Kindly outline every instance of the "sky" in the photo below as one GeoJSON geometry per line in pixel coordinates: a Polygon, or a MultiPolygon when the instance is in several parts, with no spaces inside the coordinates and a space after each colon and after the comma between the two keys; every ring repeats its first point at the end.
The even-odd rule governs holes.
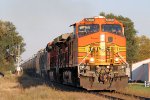
{"type": "Polygon", "coordinates": [[[100,12],[111,13],[115,14],[116,15],[121,15],[125,17],[128,17],[134,22],[135,28],[137,31],[137,35],[145,35],[150,37],[150,29],[149,31],[150,23],[150,0],[0,0],[0,20],[9,21],[13,23],[16,27],[20,35],[24,38],[24,42],[26,43],[26,48],[25,46],[26,51],[22,54],[22,59],[25,60],[32,56],[32,55],[36,54],[37,51],[45,47],[48,43],[61,34],[71,32],[72,30],[73,29],[68,26],[83,19],[84,18],[92,17],[94,16],[98,16],[100,12]]]}

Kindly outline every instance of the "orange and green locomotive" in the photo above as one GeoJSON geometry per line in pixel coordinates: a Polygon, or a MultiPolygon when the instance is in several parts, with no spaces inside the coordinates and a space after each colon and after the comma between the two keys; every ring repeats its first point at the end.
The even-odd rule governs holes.
{"type": "MultiPolygon", "coordinates": [[[[126,74],[126,68],[127,64],[126,59],[126,39],[124,35],[124,29],[123,24],[115,19],[106,19],[105,17],[99,16],[97,17],[89,18],[85,18],[82,20],[78,22],[71,25],[73,28],[73,32],[71,33],[63,34],[54,39],[52,42],[48,43],[46,48],[45,51],[45,66],[40,68],[45,68],[43,72],[38,68],[40,70],[41,74],[46,73],[43,75],[47,75],[49,80],[61,83],[75,86],[84,88],[88,90],[114,90],[125,87],[128,83],[128,77],[126,74]]],[[[35,68],[36,70],[36,65],[35,68]]]]}

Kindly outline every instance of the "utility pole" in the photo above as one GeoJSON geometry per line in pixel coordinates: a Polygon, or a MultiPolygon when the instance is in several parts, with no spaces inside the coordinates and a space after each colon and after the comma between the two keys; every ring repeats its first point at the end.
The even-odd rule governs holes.
{"type": "Polygon", "coordinates": [[[17,74],[20,75],[21,68],[20,65],[20,45],[18,45],[17,52],[18,50],[17,59],[17,74]]]}

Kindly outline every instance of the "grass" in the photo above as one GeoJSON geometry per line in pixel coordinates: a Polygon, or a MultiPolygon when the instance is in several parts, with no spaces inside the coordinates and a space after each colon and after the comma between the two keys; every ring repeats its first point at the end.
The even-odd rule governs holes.
{"type": "Polygon", "coordinates": [[[14,75],[12,75],[6,74],[4,78],[0,78],[0,100],[104,100],[104,98],[98,96],[93,94],[82,92],[67,91],[59,90],[54,87],[51,87],[44,84],[38,84],[40,83],[35,81],[39,81],[38,79],[29,77],[30,76],[23,76],[23,80],[22,77],[18,77],[14,75]],[[30,87],[29,85],[30,83],[30,87]]]}
{"type": "Polygon", "coordinates": [[[136,95],[145,97],[149,97],[150,99],[150,87],[144,87],[144,82],[143,84],[141,83],[131,83],[127,85],[129,86],[122,90],[119,90],[119,91],[124,93],[136,95]]]}

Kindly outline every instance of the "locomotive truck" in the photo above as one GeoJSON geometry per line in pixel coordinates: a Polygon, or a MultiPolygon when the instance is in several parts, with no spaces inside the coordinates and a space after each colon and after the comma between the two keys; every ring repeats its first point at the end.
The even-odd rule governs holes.
{"type": "Polygon", "coordinates": [[[56,82],[63,84],[72,85],[77,87],[81,87],[88,90],[116,90],[127,86],[128,82],[128,77],[126,74],[126,68],[128,64],[126,61],[126,39],[124,35],[124,28],[122,23],[115,19],[108,19],[102,16],[97,16],[99,17],[86,18],[69,26],[73,27],[73,32],[71,33],[61,34],[63,35],[59,36],[52,41],[48,43],[45,49],[41,50],[30,59],[21,65],[23,69],[31,74],[35,74],[44,77],[48,77],[48,80],[56,82]]]}

